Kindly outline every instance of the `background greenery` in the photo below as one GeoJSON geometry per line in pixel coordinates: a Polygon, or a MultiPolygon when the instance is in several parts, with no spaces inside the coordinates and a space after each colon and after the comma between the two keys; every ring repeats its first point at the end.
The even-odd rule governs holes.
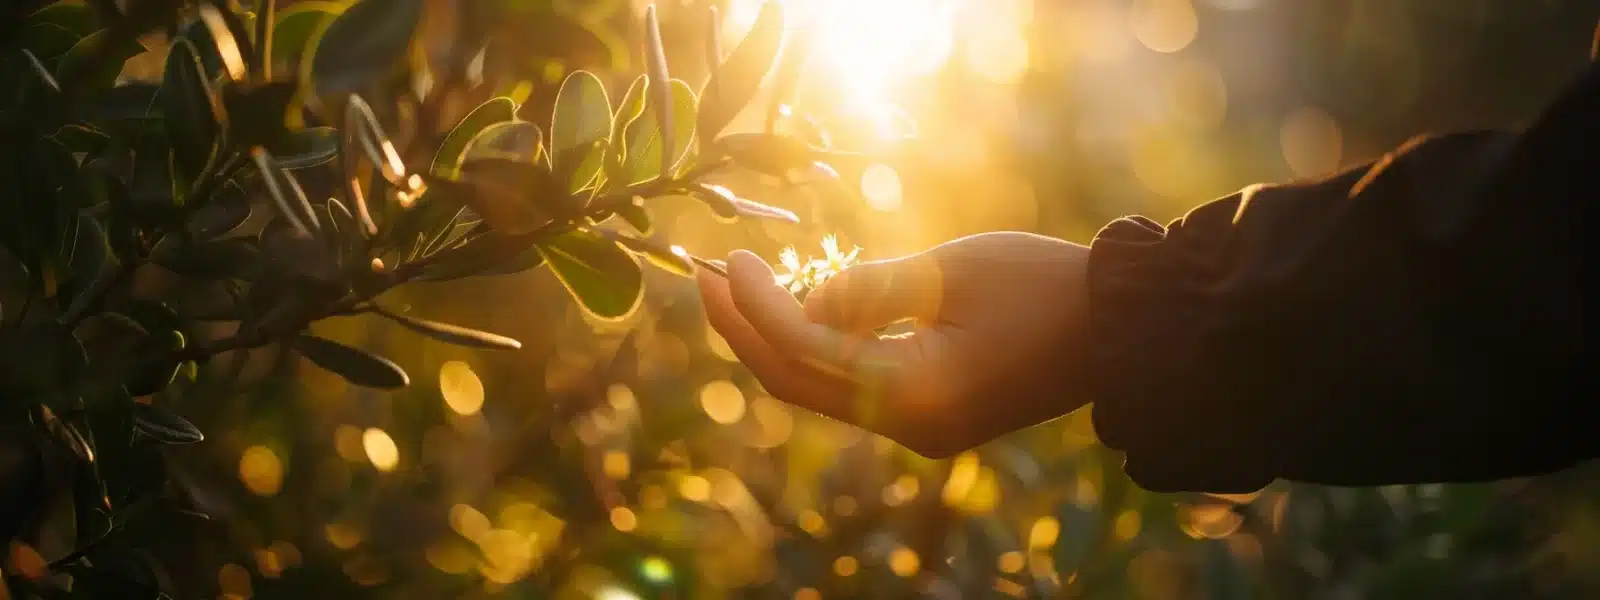
{"type": "MultiPolygon", "coordinates": [[[[250,351],[239,383],[163,394],[153,400],[208,432],[204,443],[164,449],[170,477],[210,519],[170,517],[147,529],[141,550],[172,597],[573,598],[1234,598],[1597,597],[1600,593],[1600,505],[1593,468],[1497,484],[1355,490],[1284,484],[1241,497],[1153,495],[1134,488],[1120,473],[1120,459],[1095,443],[1086,411],[1003,439],[949,461],[925,461],[872,436],[786,407],[766,396],[706,325],[690,281],[648,269],[644,304],[624,321],[600,321],[581,311],[547,270],[408,287],[385,298],[443,321],[488,329],[522,341],[520,351],[490,353],[443,344],[377,319],[333,319],[316,324],[315,333],[381,353],[411,372],[411,387],[391,392],[354,387],[279,347],[250,351]]],[[[1312,175],[1371,158],[1417,132],[1523,122],[1585,64],[1600,2],[1525,0],[998,0],[941,3],[933,0],[788,0],[794,15],[825,15],[797,105],[828,118],[840,147],[889,151],[879,158],[837,165],[854,194],[823,186],[780,187],[764,199],[800,214],[802,223],[716,221],[700,203],[666,201],[652,208],[657,227],[700,256],[748,246],[772,257],[787,243],[813,251],[823,233],[835,232],[869,258],[912,251],[957,235],[992,229],[1029,229],[1085,241],[1104,220],[1131,212],[1166,219],[1248,183],[1312,175]],[[907,122],[878,103],[891,101],[917,124],[916,142],[883,147],[907,122]]],[[[560,80],[574,67],[595,70],[616,95],[643,69],[642,3],[499,0],[529,16],[486,23],[521,59],[487,66],[508,81],[527,81],[519,114],[549,115],[560,80]]],[[[691,82],[703,79],[706,2],[660,6],[671,71],[691,82]]],[[[451,24],[473,2],[429,2],[424,46],[449,53],[451,24]]],[[[124,66],[123,78],[159,77],[166,50],[156,38],[124,66]]],[[[729,45],[743,33],[759,2],[719,3],[729,45]]],[[[27,560],[14,545],[0,569],[10,576],[27,560]]],[[[735,128],[759,129],[761,108],[743,114],[735,128]]]]}

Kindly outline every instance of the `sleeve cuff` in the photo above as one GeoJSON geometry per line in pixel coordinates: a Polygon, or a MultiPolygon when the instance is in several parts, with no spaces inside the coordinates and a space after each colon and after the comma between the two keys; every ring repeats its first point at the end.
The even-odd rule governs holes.
{"type": "Polygon", "coordinates": [[[1097,435],[1108,447],[1126,453],[1126,472],[1139,486],[1152,491],[1244,492],[1262,488],[1274,478],[1270,455],[1252,432],[1260,430],[1242,422],[1240,407],[1230,405],[1229,393],[1217,387],[1222,378],[1211,376],[1216,356],[1223,351],[1212,334],[1219,327],[1217,285],[1225,270],[1227,229],[1247,192],[1201,207],[1166,228],[1145,217],[1120,218],[1102,229],[1092,244],[1088,267],[1092,417],[1097,435]]]}

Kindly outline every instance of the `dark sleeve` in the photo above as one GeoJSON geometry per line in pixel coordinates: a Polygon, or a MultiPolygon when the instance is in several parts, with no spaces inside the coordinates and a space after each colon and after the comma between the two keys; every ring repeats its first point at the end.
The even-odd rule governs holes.
{"type": "Polygon", "coordinates": [[[1319,181],[1251,188],[1200,207],[1166,227],[1144,218],[1121,219],[1104,228],[1092,246],[1089,268],[1095,428],[1104,444],[1126,453],[1126,471],[1140,486],[1157,491],[1247,491],[1279,478],[1338,485],[1469,481],[1548,473],[1596,456],[1600,437],[1594,369],[1590,260],[1578,248],[1600,196],[1600,71],[1592,67],[1524,132],[1471,132],[1417,139],[1383,158],[1319,181]]]}

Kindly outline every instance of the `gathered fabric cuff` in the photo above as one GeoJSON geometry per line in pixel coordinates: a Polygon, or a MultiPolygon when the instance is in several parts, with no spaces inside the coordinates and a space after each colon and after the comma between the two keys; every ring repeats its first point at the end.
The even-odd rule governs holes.
{"type": "Polygon", "coordinates": [[[1224,389],[1216,357],[1228,350],[1219,346],[1218,329],[1226,326],[1216,291],[1226,273],[1228,236],[1217,228],[1228,229],[1240,203],[1237,198],[1204,205],[1167,228],[1145,217],[1120,218],[1103,228],[1092,243],[1088,269],[1093,424],[1099,437],[1108,447],[1126,453],[1126,473],[1140,486],[1153,491],[1187,491],[1242,492],[1260,489],[1274,478],[1271,454],[1247,408],[1235,404],[1251,395],[1224,389]]]}

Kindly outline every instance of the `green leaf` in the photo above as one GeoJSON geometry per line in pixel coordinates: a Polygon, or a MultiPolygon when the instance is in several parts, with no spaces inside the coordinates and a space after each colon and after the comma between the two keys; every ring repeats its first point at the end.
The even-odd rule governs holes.
{"type": "Polygon", "coordinates": [[[146,403],[136,402],[132,404],[135,427],[138,432],[160,443],[167,444],[191,444],[203,441],[204,435],[195,425],[178,415],[159,407],[146,403]]]}
{"type": "Polygon", "coordinates": [[[785,106],[792,104],[803,74],[803,67],[810,53],[810,49],[815,36],[816,20],[807,23],[784,48],[779,62],[773,75],[774,83],[766,116],[764,130],[768,133],[775,131],[776,123],[785,106]]]}
{"type": "MultiPolygon", "coordinates": [[[[217,23],[215,31],[224,34],[220,37],[214,34],[213,25],[203,17],[186,24],[181,31],[181,36],[191,41],[197,50],[205,73],[209,81],[215,81],[224,76],[228,63],[232,63],[243,69],[249,44],[248,33],[237,23],[229,23],[227,19],[217,23]],[[223,55],[224,51],[229,55],[225,62],[223,55]]],[[[233,80],[230,73],[226,77],[233,80]]],[[[222,13],[217,13],[220,20],[222,13]]]]}
{"type": "Polygon", "coordinates": [[[154,261],[177,274],[200,278],[234,278],[252,280],[259,275],[262,265],[261,252],[252,239],[244,238],[231,238],[222,240],[191,245],[171,245],[169,251],[156,253],[154,261]]]}
{"type": "Polygon", "coordinates": [[[256,0],[253,7],[255,11],[254,20],[255,32],[251,38],[254,54],[251,58],[253,69],[259,79],[270,80],[273,76],[273,62],[272,47],[276,22],[277,0],[256,0]]]}
{"type": "Polygon", "coordinates": [[[504,122],[513,121],[516,117],[517,105],[510,97],[496,97],[484,102],[477,107],[452,129],[440,146],[433,159],[430,172],[438,176],[455,178],[468,146],[478,134],[493,125],[504,122]]]}
{"type": "Polygon", "coordinates": [[[480,132],[467,144],[462,155],[463,161],[481,158],[503,158],[528,162],[537,162],[542,146],[543,133],[535,123],[523,121],[508,121],[491,125],[480,132]]]}
{"type": "Polygon", "coordinates": [[[691,278],[695,272],[694,264],[687,253],[676,247],[661,244],[653,241],[636,238],[607,230],[599,230],[603,236],[630,250],[643,256],[652,263],[669,272],[691,278]]]}
{"type": "Polygon", "coordinates": [[[69,259],[74,280],[80,283],[86,285],[107,272],[107,268],[111,261],[111,253],[105,231],[96,218],[87,216],[79,219],[76,229],[74,247],[69,259]]]}
{"type": "Polygon", "coordinates": [[[87,155],[99,155],[111,140],[109,135],[90,126],[82,124],[68,124],[61,127],[53,136],[58,141],[75,153],[83,153],[87,155]]]}
{"type": "Polygon", "coordinates": [[[344,378],[351,383],[359,386],[382,389],[394,389],[404,387],[409,384],[408,376],[399,366],[385,358],[327,339],[308,334],[302,334],[295,339],[295,347],[302,355],[315,364],[344,378]]]}
{"type": "Polygon", "coordinates": [[[568,232],[542,243],[538,247],[558,279],[590,314],[604,320],[619,320],[625,318],[635,310],[642,300],[642,272],[636,259],[612,241],[592,232],[579,230],[568,232]]]}
{"type": "Polygon", "coordinates": [[[785,135],[761,133],[739,133],[725,136],[717,141],[713,151],[718,156],[730,156],[739,165],[758,172],[784,178],[795,169],[810,169],[820,154],[801,139],[785,135]]]}
{"type": "Polygon", "coordinates": [[[657,123],[657,115],[664,111],[650,111],[641,115],[627,126],[625,147],[626,157],[624,173],[626,185],[635,185],[656,179],[660,176],[665,164],[667,173],[680,162],[687,153],[694,133],[694,119],[696,100],[693,90],[683,80],[671,80],[670,87],[674,109],[663,112],[679,115],[678,121],[672,124],[673,134],[670,141],[662,136],[663,128],[657,123]],[[669,149],[664,149],[664,142],[673,141],[674,145],[669,149]]]}
{"type": "Polygon", "coordinates": [[[376,313],[416,332],[450,344],[481,349],[500,350],[513,350],[521,348],[521,342],[511,338],[455,325],[428,320],[388,311],[380,308],[376,313]]]}
{"type": "Polygon", "coordinates": [[[273,81],[230,82],[221,89],[221,102],[228,119],[230,144],[239,148],[248,148],[259,145],[271,145],[288,134],[286,120],[291,105],[294,101],[298,86],[297,82],[291,79],[273,81]]]}
{"type": "Polygon", "coordinates": [[[186,227],[191,238],[196,241],[207,241],[228,233],[242,225],[252,215],[252,207],[248,196],[238,181],[230,180],[222,185],[208,202],[189,212],[186,227]]]}
{"type": "Polygon", "coordinates": [[[315,36],[345,9],[344,3],[320,1],[300,1],[280,11],[273,29],[271,54],[273,62],[282,66],[290,66],[299,64],[315,36]]]}
{"type": "Polygon", "coordinates": [[[708,73],[713,74],[718,70],[724,58],[724,54],[721,36],[721,30],[722,24],[719,12],[715,4],[707,8],[707,19],[705,23],[706,40],[705,49],[705,64],[708,73]]]}
{"type": "Polygon", "coordinates": [[[525,271],[543,264],[543,257],[534,245],[535,235],[529,234],[514,236],[491,231],[475,237],[456,247],[441,251],[430,257],[420,279],[427,281],[449,281],[467,277],[509,274],[525,271]]]}
{"type": "Polygon", "coordinates": [[[282,168],[294,170],[319,166],[330,163],[337,157],[339,150],[339,133],[333,127],[313,127],[286,133],[267,147],[282,168]]]}
{"type": "Polygon", "coordinates": [[[27,17],[27,21],[30,26],[42,25],[46,24],[59,27],[79,37],[87,36],[94,31],[94,17],[91,10],[82,2],[64,1],[58,1],[37,10],[27,17]]]}
{"type": "MultiPolygon", "coordinates": [[[[653,82],[672,82],[668,67],[655,5],[646,7],[645,26],[648,74],[653,82]]],[[[674,115],[676,101],[673,88],[669,86],[664,87],[657,85],[650,90],[650,103],[656,123],[661,124],[659,134],[661,138],[660,146],[664,148],[675,148],[676,121],[674,115]]],[[[666,154],[658,153],[660,162],[659,167],[659,176],[664,179],[670,178],[677,158],[674,154],[666,154]]],[[[691,89],[688,97],[693,98],[693,93],[691,89]]],[[[684,89],[689,89],[686,83],[684,89]]]]}
{"type": "Polygon", "coordinates": [[[587,71],[578,70],[572,73],[565,79],[557,95],[550,132],[550,146],[553,167],[560,180],[568,182],[570,190],[580,190],[591,182],[600,169],[602,154],[596,151],[596,146],[609,135],[612,127],[611,107],[604,86],[598,77],[587,71]]]}
{"type": "Polygon", "coordinates": [[[616,214],[642,235],[648,235],[653,229],[652,219],[646,209],[639,203],[639,199],[635,197],[634,202],[615,209],[616,214]]]}
{"type": "Polygon", "coordinates": [[[607,177],[624,184],[628,177],[625,171],[627,151],[627,134],[630,126],[645,114],[651,81],[647,75],[639,75],[632,83],[619,103],[613,120],[605,153],[604,165],[607,177]]]}
{"type": "Polygon", "coordinates": [[[709,184],[697,183],[691,191],[690,195],[706,203],[720,217],[727,219],[735,219],[741,217],[749,217],[783,221],[791,223],[799,223],[799,217],[794,213],[784,209],[763,204],[738,197],[725,187],[709,184]]]}
{"type": "Polygon", "coordinates": [[[194,44],[187,39],[180,37],[173,42],[167,58],[162,85],[157,97],[164,119],[164,126],[180,171],[191,180],[200,174],[218,152],[221,127],[218,123],[225,120],[220,112],[221,108],[210,89],[194,44]]]}
{"type": "Polygon", "coordinates": [[[347,94],[360,92],[390,73],[392,68],[408,58],[407,52],[423,15],[425,0],[360,0],[346,9],[333,20],[313,44],[311,70],[314,88],[319,96],[326,98],[341,97],[347,94]]]}
{"type": "Polygon", "coordinates": [[[779,2],[765,2],[745,37],[733,50],[713,75],[703,91],[697,124],[703,148],[713,141],[752,99],[772,65],[780,49],[785,27],[784,10],[779,2]]]}
{"type": "Polygon", "coordinates": [[[166,334],[155,334],[140,340],[133,354],[139,360],[144,360],[148,357],[157,357],[154,361],[143,365],[144,369],[127,374],[124,384],[129,393],[135,396],[147,396],[159,393],[168,387],[176,376],[181,364],[170,356],[171,352],[183,349],[187,340],[179,329],[178,319],[166,305],[157,305],[167,313],[160,317],[172,317],[164,322],[150,321],[148,315],[139,315],[141,324],[153,332],[166,330],[166,334]]]}
{"type": "Polygon", "coordinates": [[[62,57],[56,70],[55,77],[64,87],[91,92],[96,92],[112,87],[127,60],[145,51],[144,47],[135,39],[116,35],[112,30],[101,30],[81,39],[62,57]],[[103,55],[106,59],[96,64],[95,59],[103,55]]]}
{"type": "Polygon", "coordinates": [[[76,33],[53,23],[38,23],[29,25],[18,33],[17,46],[35,55],[39,61],[54,72],[62,57],[83,38],[83,34],[76,33]]]}
{"type": "Polygon", "coordinates": [[[311,205],[299,183],[293,175],[279,167],[272,155],[259,148],[251,151],[251,156],[264,183],[268,194],[283,219],[301,233],[308,233],[320,229],[320,225],[311,205]]]}
{"type": "Polygon", "coordinates": [[[447,193],[459,194],[457,198],[481,217],[493,230],[512,235],[530,232],[552,221],[556,216],[570,212],[569,197],[551,172],[536,164],[500,158],[474,159],[462,165],[459,179],[448,187],[447,193]]]}
{"type": "Polygon", "coordinates": [[[147,121],[157,118],[160,114],[158,105],[160,85],[140,82],[128,82],[109,89],[98,95],[88,109],[88,118],[107,129],[109,133],[115,134],[117,130],[112,127],[118,124],[129,126],[137,132],[148,128],[147,121]]]}

